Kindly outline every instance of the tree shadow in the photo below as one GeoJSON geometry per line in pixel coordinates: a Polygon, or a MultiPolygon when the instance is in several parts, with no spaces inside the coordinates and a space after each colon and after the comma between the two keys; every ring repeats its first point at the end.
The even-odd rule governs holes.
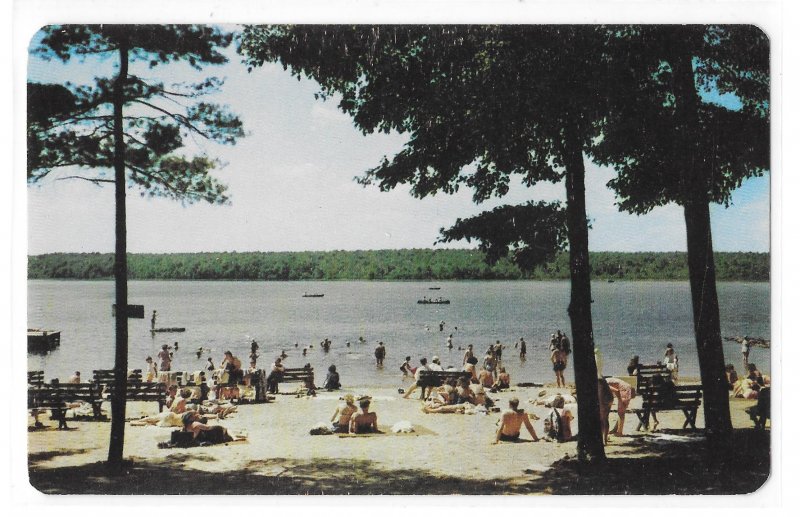
{"type": "Polygon", "coordinates": [[[313,459],[276,458],[250,462],[242,470],[220,473],[187,468],[184,463],[201,457],[188,453],[157,460],[137,460],[118,471],[112,471],[102,463],[51,469],[30,468],[30,482],[36,489],[49,494],[118,494],[133,495],[156,494],[242,494],[246,495],[359,494],[363,495],[532,494],[584,495],[601,494],[742,494],[757,490],[768,478],[770,469],[769,433],[738,429],[726,445],[712,450],[705,441],[686,443],[656,443],[643,440],[630,448],[644,457],[615,454],[600,465],[582,465],[574,459],[560,460],[545,472],[534,472],[511,478],[493,479],[474,479],[417,469],[392,469],[369,460],[317,458],[313,459]]]}

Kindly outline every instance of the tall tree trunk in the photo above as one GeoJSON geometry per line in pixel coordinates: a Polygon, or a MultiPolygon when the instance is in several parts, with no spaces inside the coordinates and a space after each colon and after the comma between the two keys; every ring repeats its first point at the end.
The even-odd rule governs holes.
{"type": "MultiPolygon", "coordinates": [[[[679,163],[684,192],[684,213],[687,236],[687,251],[695,336],[701,376],[706,432],[711,436],[728,436],[732,430],[730,415],[728,386],[725,373],[711,229],[708,192],[709,184],[709,170],[695,137],[700,132],[697,115],[701,103],[695,85],[692,56],[687,47],[678,43],[671,61],[675,79],[676,108],[681,130],[676,139],[675,156],[684,157],[683,163],[679,163]]],[[[685,35],[675,40],[683,42],[691,39],[685,35]]]]}
{"type": "Polygon", "coordinates": [[[579,428],[577,449],[579,461],[586,463],[602,462],[605,458],[599,411],[597,368],[595,364],[591,307],[590,267],[588,244],[588,228],[585,204],[585,169],[581,146],[574,127],[568,126],[565,130],[565,151],[568,235],[570,252],[571,294],[568,312],[570,317],[573,345],[573,362],[578,404],[578,422],[579,428]]]}
{"type": "Polygon", "coordinates": [[[119,74],[115,82],[113,95],[115,196],[115,224],[116,238],[114,267],[116,315],[114,386],[111,402],[111,431],[108,458],[108,463],[113,466],[122,464],[124,440],[128,359],[127,270],[126,203],[125,146],[123,132],[123,118],[124,90],[128,72],[128,45],[125,39],[121,38],[119,50],[120,61],[119,74]]]}

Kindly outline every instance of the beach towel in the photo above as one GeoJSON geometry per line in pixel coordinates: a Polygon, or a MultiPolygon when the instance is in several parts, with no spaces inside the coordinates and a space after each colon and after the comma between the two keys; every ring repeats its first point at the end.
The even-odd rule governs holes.
{"type": "Polygon", "coordinates": [[[399,421],[392,426],[391,431],[394,433],[412,433],[416,431],[410,421],[399,421]]]}

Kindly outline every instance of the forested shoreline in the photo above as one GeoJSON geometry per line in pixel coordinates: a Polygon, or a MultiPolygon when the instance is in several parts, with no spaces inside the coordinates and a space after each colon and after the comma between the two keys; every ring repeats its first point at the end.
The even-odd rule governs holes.
{"type": "MultiPolygon", "coordinates": [[[[133,280],[263,280],[276,281],[309,280],[569,280],[568,253],[562,253],[553,261],[528,273],[522,271],[505,257],[492,265],[486,264],[482,251],[458,249],[402,249],[386,250],[308,252],[251,252],[128,254],[129,278],[133,280]]],[[[688,280],[686,252],[592,252],[590,258],[592,279],[609,280],[688,280]]],[[[28,257],[28,279],[69,279],[88,280],[113,279],[113,253],[54,253],[28,257]]],[[[717,279],[731,281],[769,281],[770,264],[769,253],[717,253],[715,255],[717,279]]]]}

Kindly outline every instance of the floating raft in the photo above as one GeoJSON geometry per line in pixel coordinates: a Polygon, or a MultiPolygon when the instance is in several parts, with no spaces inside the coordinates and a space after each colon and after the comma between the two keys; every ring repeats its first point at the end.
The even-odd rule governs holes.
{"type": "Polygon", "coordinates": [[[420,304],[451,304],[450,300],[418,300],[417,303],[420,304]]]}
{"type": "Polygon", "coordinates": [[[187,328],[181,327],[167,327],[163,328],[159,328],[151,329],[152,334],[153,333],[170,333],[185,332],[187,328]]]}
{"type": "Polygon", "coordinates": [[[307,298],[319,298],[324,297],[324,294],[303,294],[302,297],[307,298]]]}
{"type": "Polygon", "coordinates": [[[60,344],[60,331],[45,330],[39,329],[27,329],[28,351],[31,352],[47,352],[57,348],[60,344]]]}
{"type": "Polygon", "coordinates": [[[428,287],[429,290],[439,290],[442,288],[440,287],[428,287]]]}

